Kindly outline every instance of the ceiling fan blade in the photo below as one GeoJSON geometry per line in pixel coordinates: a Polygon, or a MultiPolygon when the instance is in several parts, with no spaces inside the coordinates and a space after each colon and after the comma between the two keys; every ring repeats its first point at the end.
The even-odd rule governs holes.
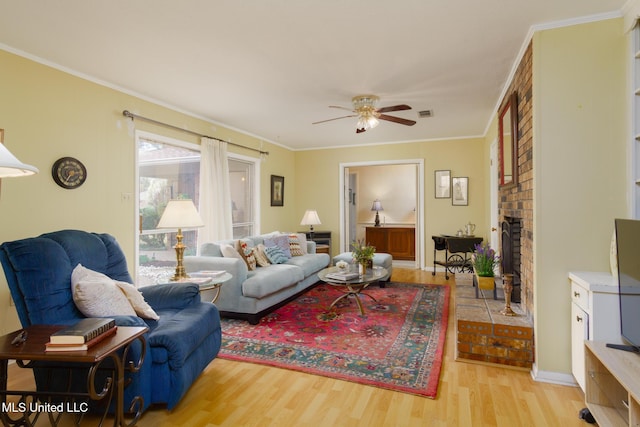
{"type": "Polygon", "coordinates": [[[416,121],[406,119],[394,116],[384,115],[386,114],[379,114],[378,119],[392,122],[409,126],[412,126],[416,124],[416,121]]]}
{"type": "Polygon", "coordinates": [[[341,119],[353,117],[357,117],[357,115],[346,115],[348,116],[344,116],[330,119],[314,122],[311,124],[318,124],[327,122],[341,119]]]}
{"type": "Polygon", "coordinates": [[[411,109],[411,107],[405,104],[400,104],[402,105],[397,105],[393,106],[385,107],[378,109],[377,108],[377,112],[382,113],[390,112],[394,111],[409,110],[411,109]]]}

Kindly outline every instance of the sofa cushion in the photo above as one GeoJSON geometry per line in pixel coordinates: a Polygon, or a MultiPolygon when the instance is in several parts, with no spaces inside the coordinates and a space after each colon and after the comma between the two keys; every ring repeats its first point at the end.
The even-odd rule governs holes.
{"type": "Polygon", "coordinates": [[[200,246],[200,255],[204,256],[223,257],[223,255],[219,244],[215,243],[206,243],[200,246]]]}
{"type": "Polygon", "coordinates": [[[246,297],[251,297],[259,299],[277,292],[283,289],[294,285],[298,282],[304,279],[304,274],[302,269],[296,266],[287,264],[279,264],[257,269],[253,275],[242,283],[242,294],[246,297]]]}
{"type": "Polygon", "coordinates": [[[227,244],[221,244],[220,247],[223,257],[230,258],[236,258],[244,261],[242,257],[238,251],[231,245],[227,244]]]}
{"type": "Polygon", "coordinates": [[[219,316],[199,303],[180,309],[163,309],[159,311],[160,318],[157,322],[153,321],[149,322],[150,330],[148,338],[148,343],[151,350],[151,356],[154,363],[163,363],[168,362],[172,370],[179,369],[188,363],[189,356],[193,353],[212,331],[219,327],[219,316]],[[207,324],[209,327],[194,327],[194,326],[207,324]]]}
{"type": "Polygon", "coordinates": [[[328,266],[330,259],[329,254],[308,254],[291,258],[287,262],[288,265],[294,265],[302,269],[305,277],[307,277],[315,273],[328,266]]]}

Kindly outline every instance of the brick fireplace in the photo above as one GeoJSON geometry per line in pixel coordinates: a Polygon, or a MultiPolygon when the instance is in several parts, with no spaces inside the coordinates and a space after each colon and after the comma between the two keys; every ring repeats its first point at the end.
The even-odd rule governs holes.
{"type": "MultiPolygon", "coordinates": [[[[518,181],[516,185],[500,188],[498,204],[500,224],[509,228],[515,226],[519,230],[508,230],[509,236],[516,237],[518,241],[502,240],[500,252],[509,264],[507,268],[513,269],[519,280],[520,291],[513,294],[519,294],[519,300],[512,299],[520,302],[523,312],[530,318],[533,314],[533,175],[532,84],[532,44],[530,43],[523,56],[507,94],[515,92],[517,96],[518,128],[517,138],[518,156],[517,162],[518,174],[518,181]]],[[[499,112],[508,100],[506,95],[499,112]]]]}
{"type": "Polygon", "coordinates": [[[507,365],[520,368],[530,369],[534,363],[533,294],[533,164],[532,103],[532,44],[528,45],[513,80],[498,111],[502,111],[510,95],[515,92],[517,96],[518,131],[516,137],[518,153],[517,164],[517,183],[501,187],[499,191],[498,209],[501,233],[499,250],[503,259],[503,272],[514,273],[514,289],[512,296],[513,308],[519,316],[509,317],[499,314],[505,303],[501,300],[493,300],[492,295],[482,293],[482,298],[476,298],[471,292],[472,287],[461,278],[456,290],[457,341],[456,346],[456,360],[462,359],[507,365]]]}

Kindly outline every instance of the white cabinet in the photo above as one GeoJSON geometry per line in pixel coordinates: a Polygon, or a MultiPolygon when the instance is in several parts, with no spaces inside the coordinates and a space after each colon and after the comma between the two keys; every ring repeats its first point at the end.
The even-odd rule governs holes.
{"type": "Polygon", "coordinates": [[[592,340],[605,341],[609,343],[622,343],[620,329],[618,284],[616,279],[609,273],[599,272],[571,272],[569,275],[571,286],[572,307],[571,311],[572,319],[571,333],[572,341],[572,373],[583,391],[585,390],[585,353],[584,340],[592,340]]]}

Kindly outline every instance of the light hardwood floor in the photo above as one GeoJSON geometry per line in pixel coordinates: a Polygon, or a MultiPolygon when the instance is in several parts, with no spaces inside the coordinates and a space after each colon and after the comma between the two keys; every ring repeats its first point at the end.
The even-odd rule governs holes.
{"type": "MultiPolygon", "coordinates": [[[[181,426],[408,426],[559,426],[566,427],[587,425],[577,417],[579,410],[584,407],[584,395],[579,388],[534,382],[528,372],[455,361],[455,289],[453,277],[446,281],[443,273],[433,276],[430,272],[395,268],[392,280],[400,282],[429,283],[452,287],[446,345],[437,399],[430,399],[303,373],[253,364],[229,361],[218,358],[214,360],[195,383],[177,407],[170,412],[160,407],[149,409],[137,424],[142,427],[181,426]]],[[[9,376],[10,382],[23,384],[31,382],[26,372],[16,375],[17,367],[11,366],[9,376]]]]}

